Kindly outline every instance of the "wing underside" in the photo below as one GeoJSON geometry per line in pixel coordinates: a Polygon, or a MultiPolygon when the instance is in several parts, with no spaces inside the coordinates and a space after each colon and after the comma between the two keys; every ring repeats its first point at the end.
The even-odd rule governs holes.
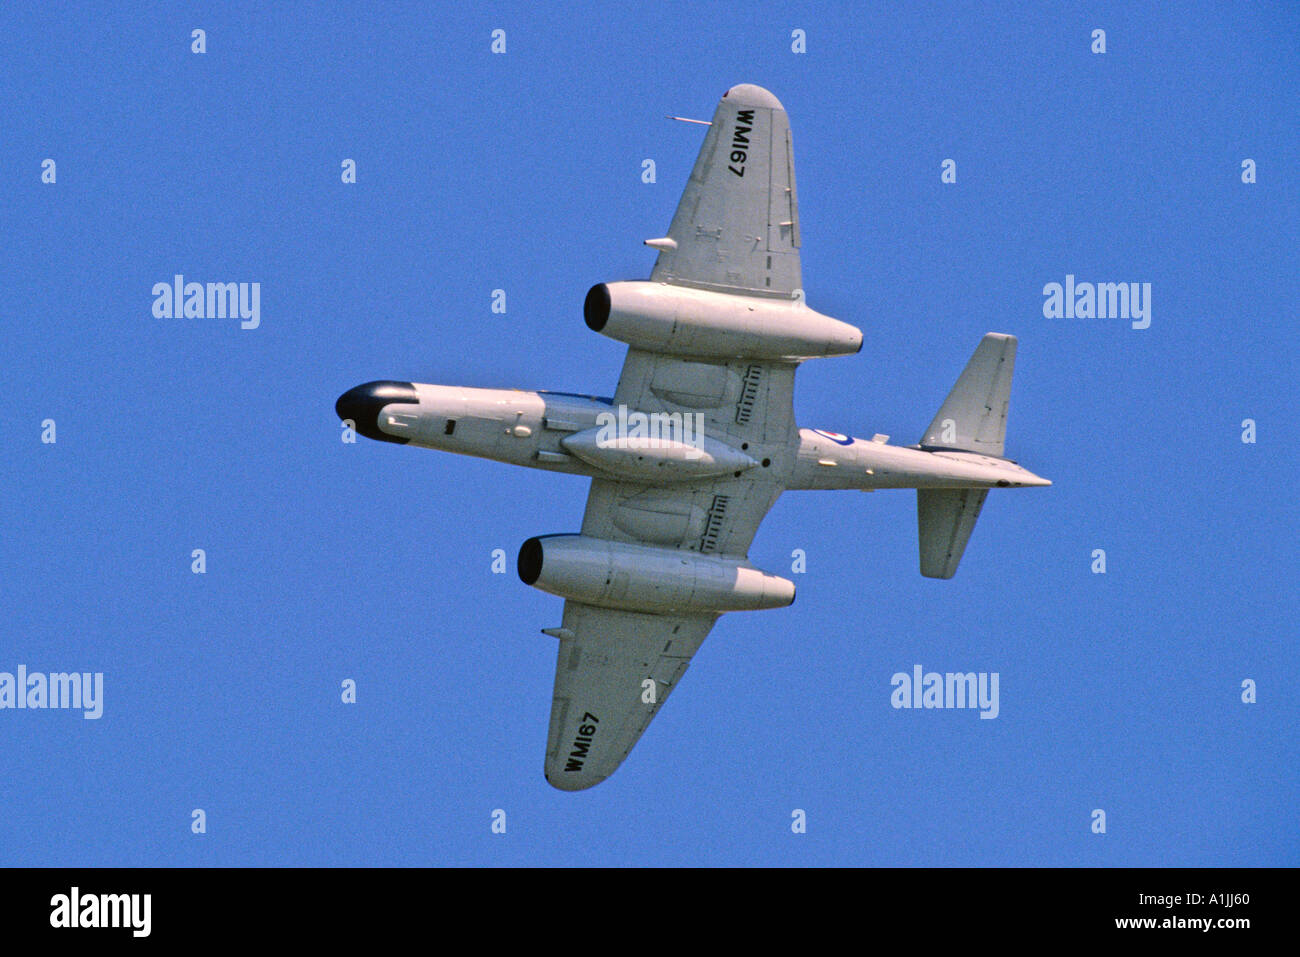
{"type": "Polygon", "coordinates": [[[801,287],[800,238],[791,135],[787,115],[779,101],[767,91],[749,84],[731,88],[721,99],[667,235],[674,245],[661,251],[651,276],[651,280],[730,292],[790,297],[801,287]]]}
{"type": "MultiPolygon", "coordinates": [[[[613,405],[643,414],[688,417],[693,428],[753,458],[753,467],[707,479],[657,484],[611,476],[593,478],[581,532],[589,537],[744,560],[760,523],[785,487],[775,476],[786,474],[797,444],[793,413],[794,363],[743,360],[703,360],[671,356],[629,348],[613,405]]],[[[788,121],[777,98],[759,87],[735,86],[722,98],[680,203],[651,277],[655,281],[742,294],[791,298],[800,285],[798,218],[788,121]]],[[[558,656],[545,764],[547,780],[558,789],[579,790],[601,782],[620,765],[678,682],[719,615],[672,615],[600,608],[569,600],[565,605],[558,656]]]]}
{"type": "Polygon", "coordinates": [[[716,620],[716,616],[677,617],[609,610],[568,601],[565,605],[546,754],[545,772],[548,782],[561,790],[578,790],[596,785],[616,770],[674,688],[716,620]]]}
{"type": "MultiPolygon", "coordinates": [[[[729,557],[745,557],[761,521],[783,490],[774,459],[793,448],[793,366],[779,363],[698,363],[630,349],[614,401],[642,411],[699,415],[706,432],[771,464],[715,479],[658,486],[610,477],[593,479],[581,532],[591,537],[729,557]]],[[[567,600],[560,637],[546,759],[546,780],[562,790],[580,790],[605,780],[625,758],[681,677],[718,617],[653,614],[593,607],[567,600]]]]}
{"type": "Polygon", "coordinates": [[[593,479],[581,533],[592,537],[744,558],[760,524],[785,487],[773,476],[783,474],[782,460],[796,443],[793,410],[794,364],[750,361],[712,362],[692,361],[629,348],[613,404],[650,413],[689,415],[700,431],[746,453],[762,464],[739,474],[661,486],[611,478],[593,479]]]}

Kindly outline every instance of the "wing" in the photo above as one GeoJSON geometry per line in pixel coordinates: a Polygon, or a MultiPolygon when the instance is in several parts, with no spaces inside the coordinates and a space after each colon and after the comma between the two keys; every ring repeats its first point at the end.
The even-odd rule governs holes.
{"type": "MultiPolygon", "coordinates": [[[[691,415],[700,431],[745,452],[761,465],[733,475],[694,482],[655,485],[611,478],[593,478],[581,532],[587,536],[744,559],[760,523],[779,496],[798,444],[792,408],[795,364],[757,361],[696,361],[629,348],[613,403],[640,412],[691,415]]],[[[653,242],[661,250],[651,280],[734,293],[790,298],[801,285],[797,205],[789,127],[784,109],[772,94],[754,85],[730,88],[720,102],[666,239],[653,242]]],[[[718,616],[661,615],[599,608],[567,600],[561,629],[549,631],[560,639],[545,767],[548,782],[562,790],[580,790],[603,781],[620,765],[681,678],[718,616]]]]}
{"type": "MultiPolygon", "coordinates": [[[[794,365],[775,363],[713,363],[691,362],[630,349],[613,403],[644,411],[687,412],[703,416],[707,432],[738,447],[747,444],[750,456],[769,464],[723,479],[659,486],[602,478],[593,479],[581,532],[588,536],[744,558],[761,521],[784,487],[774,476],[784,473],[782,456],[793,454],[795,429],[792,405],[794,365]]],[[[562,790],[578,790],[600,783],[621,764],[680,679],[718,616],[668,616],[596,608],[567,600],[560,637],[545,769],[548,782],[562,790]]]]}
{"type": "Polygon", "coordinates": [[[617,769],[677,683],[717,617],[675,617],[607,610],[568,601],[565,606],[557,663],[545,768],[547,782],[561,790],[579,790],[598,784],[617,769]]]}
{"type": "Polygon", "coordinates": [[[785,487],[775,476],[785,474],[784,460],[797,446],[793,407],[794,364],[738,360],[719,363],[685,360],[629,348],[613,404],[648,413],[661,412],[699,415],[705,432],[767,464],[738,475],[660,487],[613,479],[593,478],[581,532],[592,537],[744,558],[762,520],[785,487]]]}
{"type": "Polygon", "coordinates": [[[769,91],[744,83],[728,90],[720,101],[667,235],[670,242],[654,241],[661,250],[650,278],[655,281],[718,290],[790,298],[801,287],[800,240],[791,138],[787,115],[780,103],[769,91]]]}

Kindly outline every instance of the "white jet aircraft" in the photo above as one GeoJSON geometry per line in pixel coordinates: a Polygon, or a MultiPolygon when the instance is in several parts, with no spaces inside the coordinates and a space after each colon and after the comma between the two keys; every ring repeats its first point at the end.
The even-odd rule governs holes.
{"type": "Polygon", "coordinates": [[[341,395],[336,413],[369,438],[466,454],[593,479],[580,533],[529,538],[520,549],[517,566],[523,582],[566,599],[561,627],[544,629],[559,645],[545,763],[545,778],[559,790],[588,789],[616,771],[680,679],[722,612],[785,607],[794,601],[794,583],[751,565],[746,554],[764,516],[785,489],[916,488],[921,572],[925,577],[952,578],[990,488],[1050,485],[1002,455],[1016,338],[986,334],[918,445],[906,447],[795,426],[792,399],[796,367],[807,358],[856,354],[863,344],[860,330],[805,306],[801,286],[800,237],[790,132],[786,112],[770,91],[748,84],[733,87],[721,98],[666,237],[645,241],[659,253],[649,280],[602,283],[589,290],[583,310],[587,326],[630,347],[613,399],[563,393],[483,389],[378,380],[341,395]]]}

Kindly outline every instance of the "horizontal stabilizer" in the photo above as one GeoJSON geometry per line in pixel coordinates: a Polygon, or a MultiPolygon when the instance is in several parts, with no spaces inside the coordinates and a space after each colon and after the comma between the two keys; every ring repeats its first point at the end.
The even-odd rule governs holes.
{"type": "Polygon", "coordinates": [[[1008,403],[1017,344],[1016,337],[1004,334],[988,333],[984,337],[921,440],[921,446],[964,450],[997,457],[1003,457],[1008,403]]]}
{"type": "Polygon", "coordinates": [[[918,522],[921,574],[926,577],[948,579],[953,577],[974,527],[987,494],[987,489],[970,488],[966,489],[918,489],[918,522]]]}

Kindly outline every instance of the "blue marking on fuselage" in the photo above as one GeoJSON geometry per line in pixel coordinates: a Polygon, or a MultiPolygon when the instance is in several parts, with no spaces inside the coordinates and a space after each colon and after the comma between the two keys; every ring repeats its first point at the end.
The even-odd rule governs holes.
{"type": "Polygon", "coordinates": [[[825,431],[818,429],[811,430],[816,434],[829,439],[834,442],[843,446],[848,446],[853,444],[855,440],[851,437],[838,433],[825,431]]]}
{"type": "Polygon", "coordinates": [[[539,394],[544,395],[552,395],[566,397],[579,398],[591,400],[612,406],[614,400],[610,397],[606,397],[549,390],[538,390],[539,394]]]}

